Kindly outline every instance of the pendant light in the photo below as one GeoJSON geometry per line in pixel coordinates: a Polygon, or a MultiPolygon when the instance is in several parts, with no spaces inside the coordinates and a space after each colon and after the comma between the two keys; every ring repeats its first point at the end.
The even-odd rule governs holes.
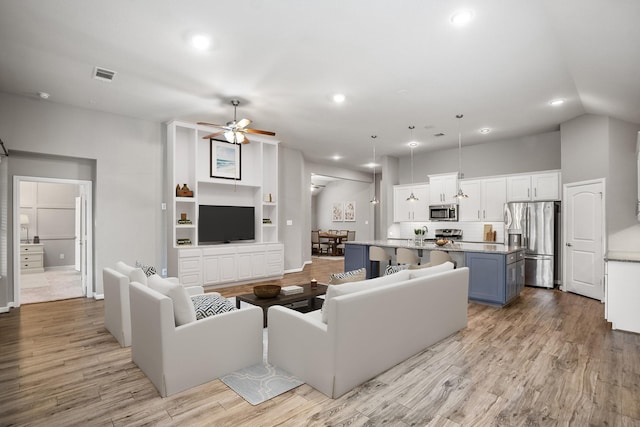
{"type": "Polygon", "coordinates": [[[413,192],[414,176],[413,152],[415,146],[417,146],[417,142],[414,141],[413,136],[413,132],[414,126],[409,126],[409,127],[411,134],[411,140],[409,143],[410,148],[411,152],[411,179],[412,187],[410,195],[406,200],[412,202],[418,201],[419,199],[415,196],[413,192]]]}
{"type": "Polygon", "coordinates": [[[461,143],[461,121],[464,115],[460,114],[455,116],[458,120],[458,158],[459,162],[458,177],[458,184],[457,182],[458,189],[457,193],[454,198],[460,199],[469,198],[462,190],[460,185],[460,181],[463,177],[462,168],[461,143]]]}
{"type": "Polygon", "coordinates": [[[373,155],[372,168],[373,166],[373,183],[374,195],[370,202],[372,205],[376,205],[380,203],[380,202],[377,198],[375,193],[376,185],[376,163],[375,140],[377,137],[377,135],[372,135],[373,155]]]}

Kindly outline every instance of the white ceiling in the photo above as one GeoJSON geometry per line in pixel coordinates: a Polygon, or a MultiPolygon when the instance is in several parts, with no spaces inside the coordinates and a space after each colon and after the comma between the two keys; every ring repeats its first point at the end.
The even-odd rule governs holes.
{"type": "Polygon", "coordinates": [[[457,114],[462,113],[463,146],[560,129],[558,124],[585,113],[601,114],[640,124],[640,0],[447,0],[300,1],[296,0],[113,0],[108,2],[91,0],[0,0],[0,91],[35,97],[38,91],[49,92],[55,102],[162,122],[175,119],[224,123],[234,116],[228,99],[239,97],[238,117],[254,119],[253,127],[274,131],[285,146],[300,149],[309,161],[360,169],[371,160],[371,134],[377,134],[377,155],[408,155],[409,125],[416,125],[414,136],[420,143],[417,151],[457,147],[457,114]],[[185,40],[194,32],[208,32],[214,40],[214,47],[203,53],[191,49],[185,40]],[[463,29],[450,25],[449,16],[461,6],[474,9],[476,18],[463,29]],[[115,80],[109,84],[90,78],[95,65],[117,71],[115,80]],[[345,93],[347,100],[339,106],[330,99],[335,92],[345,93]],[[550,107],[547,101],[560,97],[568,100],[562,107],[550,107]],[[484,126],[494,129],[488,136],[477,133],[484,126]],[[337,163],[330,158],[337,154],[344,157],[337,163]],[[441,131],[445,137],[432,136],[441,131]]]}

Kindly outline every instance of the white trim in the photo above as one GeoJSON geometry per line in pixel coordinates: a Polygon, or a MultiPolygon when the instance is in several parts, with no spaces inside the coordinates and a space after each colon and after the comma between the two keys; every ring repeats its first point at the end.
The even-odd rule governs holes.
{"type": "Polygon", "coordinates": [[[92,181],[85,180],[25,176],[14,175],[13,180],[13,263],[13,302],[9,302],[8,307],[20,307],[20,225],[16,218],[19,218],[20,206],[20,183],[23,181],[67,184],[71,184],[80,186],[80,192],[86,193],[87,203],[87,217],[91,219],[87,223],[87,244],[89,256],[87,258],[87,293],[86,297],[93,297],[94,293],[93,273],[93,233],[92,192],[92,181]]]}
{"type": "MultiPolygon", "coordinates": [[[[603,296],[601,302],[605,303],[606,293],[605,279],[606,271],[606,265],[604,258],[607,252],[607,247],[608,237],[606,233],[606,178],[597,178],[599,179],[594,179],[563,184],[563,202],[567,202],[567,189],[587,185],[600,184],[602,191],[602,212],[601,226],[602,246],[602,251],[603,257],[601,261],[603,275],[601,283],[603,287],[603,296]]],[[[568,272],[565,265],[566,255],[567,228],[566,223],[567,219],[565,213],[565,208],[562,208],[562,250],[562,283],[559,289],[567,293],[566,286],[568,281],[567,276],[568,272]]]]}
{"type": "Polygon", "coordinates": [[[94,293],[93,297],[94,297],[95,300],[103,300],[104,298],[104,294],[100,294],[94,293]]]}

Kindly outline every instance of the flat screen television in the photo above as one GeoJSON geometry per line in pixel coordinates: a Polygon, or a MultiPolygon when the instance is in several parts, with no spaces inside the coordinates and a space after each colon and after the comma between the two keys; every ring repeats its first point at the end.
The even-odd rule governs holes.
{"type": "Polygon", "coordinates": [[[199,205],[198,234],[198,238],[199,244],[208,244],[227,243],[239,241],[248,241],[255,240],[255,211],[254,207],[238,206],[227,206],[199,205]]]}

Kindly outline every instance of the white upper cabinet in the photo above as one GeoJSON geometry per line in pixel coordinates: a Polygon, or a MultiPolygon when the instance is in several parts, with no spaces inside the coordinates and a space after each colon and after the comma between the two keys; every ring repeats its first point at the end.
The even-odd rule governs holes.
{"type": "Polygon", "coordinates": [[[516,175],[507,177],[507,201],[513,202],[524,201],[560,200],[560,172],[547,172],[527,175],[516,175]]]}
{"type": "Polygon", "coordinates": [[[459,218],[460,221],[502,221],[504,205],[506,201],[506,178],[502,177],[492,178],[461,181],[460,186],[463,192],[470,197],[464,199],[460,199],[459,218]]]}
{"type": "Polygon", "coordinates": [[[428,205],[451,204],[457,204],[459,200],[454,197],[457,193],[458,173],[448,173],[450,174],[429,175],[429,188],[430,196],[428,205]]]}
{"type": "Polygon", "coordinates": [[[394,186],[394,222],[429,221],[429,216],[428,206],[429,204],[429,184],[416,184],[414,185],[400,185],[394,186]],[[406,200],[412,192],[418,200],[412,202],[406,200]]]}

